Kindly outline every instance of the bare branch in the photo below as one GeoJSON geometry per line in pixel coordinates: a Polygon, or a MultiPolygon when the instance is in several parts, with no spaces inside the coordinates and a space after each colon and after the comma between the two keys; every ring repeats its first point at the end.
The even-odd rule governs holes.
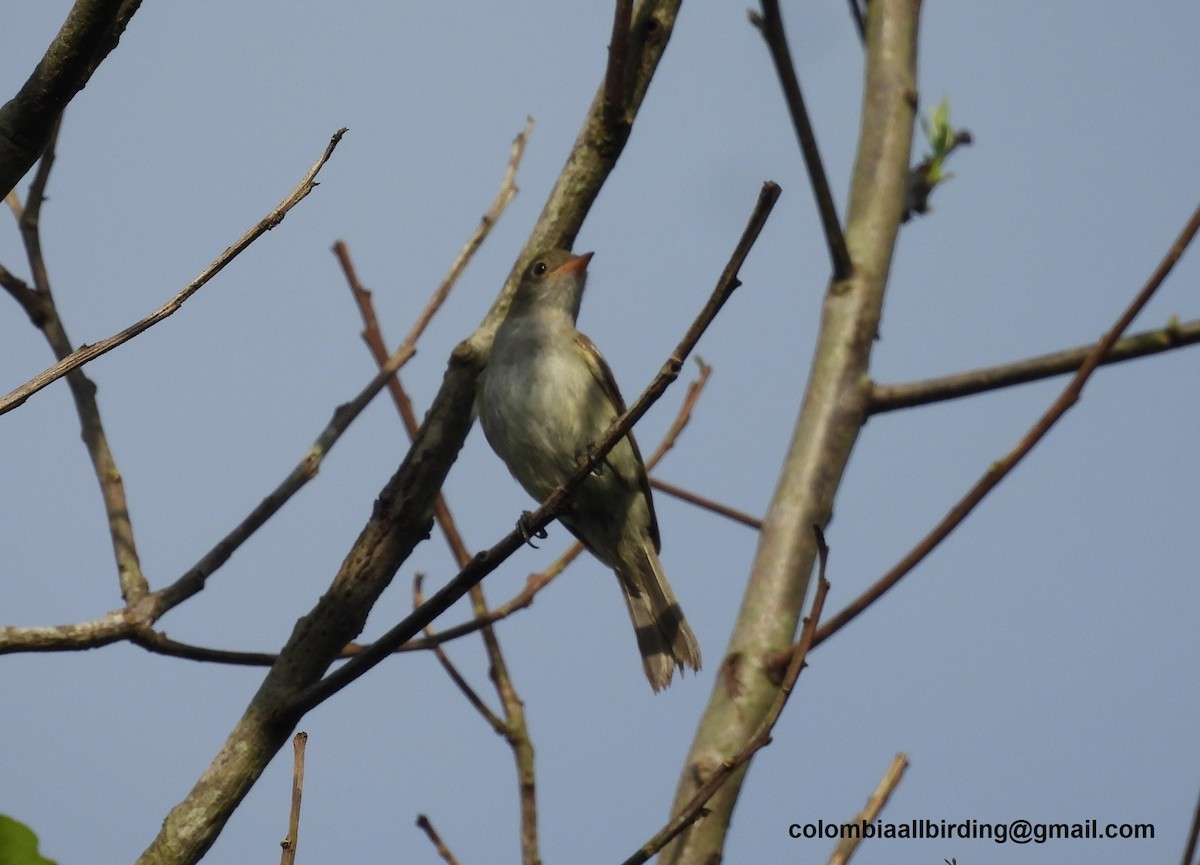
{"type": "Polygon", "coordinates": [[[0,108],[0,188],[5,196],[20,180],[39,157],[51,135],[54,125],[72,98],[85,86],[99,64],[116,46],[128,22],[139,6],[141,0],[77,0],[40,62],[17,94],[0,108]]]}
{"type": "Polygon", "coordinates": [[[1193,816],[1181,863],[1181,865],[1192,865],[1195,861],[1195,857],[1198,839],[1200,839],[1200,800],[1198,800],[1193,816]]]}
{"type": "MultiPolygon", "coordinates": [[[[481,584],[469,590],[472,611],[487,653],[490,675],[504,713],[503,721],[486,705],[449,659],[432,627],[425,627],[426,641],[451,679],[488,723],[509,743],[516,761],[521,815],[521,837],[523,861],[528,865],[538,865],[541,859],[538,849],[534,754],[525,718],[523,702],[516,691],[497,637],[488,620],[490,612],[481,584]]],[[[374,309],[371,294],[359,281],[345,244],[340,242],[334,246],[364,323],[363,337],[377,363],[386,361],[386,343],[374,309]]],[[[433,506],[434,517],[446,538],[459,569],[468,565],[470,555],[443,495],[439,491],[433,506]]],[[[512,196],[505,191],[505,186],[515,192],[513,180],[531,125],[531,120],[514,143],[505,185],[484,222],[494,222],[512,196]]],[[[389,378],[389,388],[410,440],[416,437],[419,426],[412,403],[398,375],[389,378]]],[[[414,583],[414,607],[422,604],[419,577],[414,583]]]]}
{"type": "Polygon", "coordinates": [[[849,276],[853,266],[809,116],[804,101],[786,37],[778,0],[762,0],[762,15],[750,12],[750,20],[758,28],[766,42],[776,69],[808,172],[831,259],[832,281],[841,281],[849,276]]]}
{"type": "Polygon", "coordinates": [[[652,382],[624,414],[615,420],[569,479],[557,488],[524,522],[524,530],[515,529],[489,549],[475,555],[469,564],[419,608],[339,669],[305,690],[295,700],[293,710],[300,714],[316,706],[370,670],[448,608],[525,543],[526,533],[535,533],[550,524],[572,492],[658,398],[678,375],[684,361],[704,331],[739,284],[737,273],[779,195],[779,187],[769,181],[764,186],[746,229],[707,303],[652,382]]]}
{"type": "Polygon", "coordinates": [[[322,155],[295,189],[261,221],[224,252],[195,279],[165,304],[139,321],[118,333],[95,344],[83,345],[51,367],[0,399],[0,415],[22,404],[33,394],[70,372],[123,344],[173,314],[194,294],[259,237],[279,224],[293,207],[306,197],[316,185],[315,177],[329,158],[347,130],[343,128],[334,134],[322,155]]]}
{"type": "MultiPolygon", "coordinates": [[[[49,312],[46,308],[46,301],[26,282],[13,274],[4,266],[0,264],[0,284],[22,308],[30,319],[32,324],[40,329],[43,325],[49,312]]],[[[10,202],[17,198],[14,190],[9,197],[10,202]]]]}
{"type": "MultiPolygon", "coordinates": [[[[505,722],[487,705],[461,674],[440,645],[433,645],[432,651],[439,663],[452,681],[468,701],[492,728],[497,734],[506,735],[507,729],[505,722]]],[[[414,578],[412,592],[414,609],[420,607],[425,601],[422,590],[423,574],[416,574],[414,578]]],[[[432,639],[437,635],[430,624],[423,629],[427,636],[432,639]]]]}
{"type": "Polygon", "coordinates": [[[651,477],[650,482],[653,487],[667,494],[757,530],[762,530],[762,520],[740,511],[657,478],[651,477]]]}
{"type": "Polygon", "coordinates": [[[699,371],[698,377],[688,385],[685,397],[675,418],[655,450],[646,461],[647,471],[652,471],[675,445],[678,438],[690,421],[692,413],[699,398],[712,373],[712,368],[697,356],[696,361],[699,371]]]}
{"type": "Polygon", "coordinates": [[[287,835],[281,843],[281,865],[295,865],[298,840],[299,820],[303,788],[306,746],[308,737],[302,730],[293,737],[294,758],[293,763],[293,780],[291,801],[289,813],[289,826],[287,835]]]}
{"type": "Polygon", "coordinates": [[[813,525],[819,552],[820,568],[817,588],[810,614],[805,620],[799,641],[790,648],[785,674],[774,699],[753,736],[738,752],[715,768],[665,826],[625,861],[622,865],[642,865],[702,816],[709,800],[748,763],[755,753],[771,743],[771,734],[804,667],[808,652],[811,648],[829,588],[825,573],[828,557],[828,550],[819,527],[813,525]]]}
{"type": "MultiPolygon", "coordinates": [[[[142,855],[139,865],[165,865],[165,861],[195,862],[214,841],[237,806],[301,717],[304,702],[298,698],[327,672],[334,658],[363,630],[369,610],[410,554],[428,535],[432,504],[470,428],[476,382],[520,273],[535,251],[552,246],[569,246],[622,149],[603,132],[600,88],[543,211],[503,289],[479,328],[452,351],[443,380],[411,449],[376,499],[370,517],[325,593],[297,624],[275,663],[201,778],[167,816],[158,835],[142,855]]],[[[680,0],[641,0],[634,12],[629,44],[630,91],[627,109],[636,115],[673,28],[680,0]]]]}
{"type": "Polygon", "coordinates": [[[863,12],[859,5],[859,0],[848,0],[848,4],[850,12],[854,25],[861,42],[865,43],[866,31],[863,12]]]}
{"type": "MultiPolygon", "coordinates": [[[[849,823],[862,826],[875,821],[901,779],[908,765],[907,756],[902,753],[896,755],[865,806],[849,823]]],[[[862,841],[861,835],[852,835],[842,838],[829,860],[829,865],[846,865],[862,841]]]]}
{"type": "MultiPolygon", "coordinates": [[[[149,594],[149,585],[142,571],[122,476],[107,441],[96,397],[96,386],[80,369],[67,373],[67,381],[81,426],[81,435],[100,488],[114,554],[121,594],[127,605],[135,603],[149,594]]],[[[55,122],[35,174],[26,205],[22,208],[15,190],[8,195],[9,204],[17,218],[27,258],[34,281],[33,293],[37,300],[37,316],[31,315],[57,358],[61,359],[71,354],[72,345],[55,303],[40,238],[40,212],[55,155],[60,122],[55,122]]]]}
{"type": "Polygon", "coordinates": [[[116,610],[92,621],[56,626],[42,626],[26,627],[0,626],[0,655],[18,652],[72,651],[94,648],[129,639],[139,626],[138,618],[127,610],[116,610]]]}
{"type": "Polygon", "coordinates": [[[417,819],[416,824],[426,835],[433,844],[440,857],[449,865],[459,865],[458,861],[450,851],[425,815],[421,814],[417,819]]]}
{"type": "MultiPolygon", "coordinates": [[[[1094,351],[1097,343],[1086,345],[1009,363],[911,383],[892,385],[873,385],[870,398],[870,412],[876,414],[950,400],[1056,376],[1078,370],[1094,351]]],[[[1181,324],[1173,319],[1166,327],[1125,337],[1117,341],[1099,362],[1102,366],[1169,351],[1200,342],[1200,319],[1181,324]]]]}
{"type": "Polygon", "coordinates": [[[632,0],[616,0],[612,33],[609,45],[609,53],[604,86],[604,116],[606,124],[613,129],[629,126],[630,120],[625,111],[626,93],[626,67],[628,55],[628,43],[632,12],[632,0]]]}
{"type": "Polygon", "coordinates": [[[1010,452],[991,464],[981,477],[930,532],[891,569],[823,626],[818,634],[817,645],[845,626],[896,584],[946,538],[966,517],[1012,470],[1033,448],[1077,401],[1087,381],[1129,325],[1161,285],[1200,229],[1200,208],[1199,206],[1146,283],[1108,332],[1092,349],[1067,387],[1010,452]]]}
{"type": "MultiPolygon", "coordinates": [[[[866,415],[871,351],[879,325],[888,272],[901,217],[909,167],[915,117],[916,54],[920,0],[871,0],[863,91],[862,120],[845,224],[846,247],[853,252],[854,268],[848,279],[829,283],[823,302],[820,329],[803,401],[759,537],[754,560],[728,646],[680,776],[672,810],[677,813],[693,801],[697,791],[754,736],[780,684],[771,658],[793,643],[818,550],[810,527],[827,525],[836,493],[866,415]]],[[[707,803],[709,817],[691,827],[662,851],[663,861],[678,865],[697,865],[719,859],[745,774],[738,772],[707,803]]]]}

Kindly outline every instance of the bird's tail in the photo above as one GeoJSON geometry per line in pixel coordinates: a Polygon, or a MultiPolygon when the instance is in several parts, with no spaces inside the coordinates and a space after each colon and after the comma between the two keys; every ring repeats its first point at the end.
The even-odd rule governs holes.
{"type": "Polygon", "coordinates": [[[687,668],[697,671],[702,667],[699,643],[683,614],[650,541],[647,537],[644,543],[616,569],[635,631],[646,675],[655,693],[669,685],[676,667],[681,671],[687,668]]]}

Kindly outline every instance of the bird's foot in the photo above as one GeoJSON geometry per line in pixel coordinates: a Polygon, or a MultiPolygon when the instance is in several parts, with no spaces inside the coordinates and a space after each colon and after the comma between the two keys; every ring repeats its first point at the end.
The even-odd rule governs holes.
{"type": "Polygon", "coordinates": [[[537,544],[533,543],[533,538],[544,539],[549,537],[544,527],[532,532],[529,527],[529,523],[532,513],[528,511],[523,511],[516,524],[518,530],[527,544],[535,549],[539,548],[537,544]]]}
{"type": "Polygon", "coordinates": [[[591,455],[595,446],[595,442],[589,442],[585,449],[575,457],[578,464],[585,466],[589,474],[596,476],[601,476],[604,468],[607,463],[607,455],[599,460],[593,460],[591,455]]]}

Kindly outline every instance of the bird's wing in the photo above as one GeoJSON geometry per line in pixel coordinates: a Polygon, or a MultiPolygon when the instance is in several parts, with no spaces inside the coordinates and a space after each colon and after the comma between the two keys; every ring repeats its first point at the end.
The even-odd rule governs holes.
{"type": "MultiPolygon", "coordinates": [[[[626,408],[611,370],[593,342],[585,335],[576,331],[575,339],[594,378],[613,407],[616,416],[624,413],[626,408]]],[[[626,436],[631,447],[635,460],[636,477],[632,479],[641,487],[645,498],[649,515],[649,530],[656,552],[660,547],[660,539],[650,486],[642,457],[632,430],[626,436]]]]}

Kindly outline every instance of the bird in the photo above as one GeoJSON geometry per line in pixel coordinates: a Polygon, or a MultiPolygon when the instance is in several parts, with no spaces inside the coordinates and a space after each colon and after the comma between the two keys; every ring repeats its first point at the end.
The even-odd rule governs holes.
{"type": "MultiPolygon", "coordinates": [[[[476,410],[487,441],[525,491],[540,503],[576,471],[581,459],[625,408],[611,370],[591,340],[576,328],[592,252],[576,255],[565,249],[552,249],[537,255],[524,271],[505,317],[499,326],[477,391],[476,410]]],[[[701,670],[700,644],[685,618],[659,560],[660,538],[646,469],[632,431],[620,440],[570,497],[558,520],[598,559],[616,573],[634,628],[646,677],[655,693],[670,684],[675,670],[701,670]]]]}

